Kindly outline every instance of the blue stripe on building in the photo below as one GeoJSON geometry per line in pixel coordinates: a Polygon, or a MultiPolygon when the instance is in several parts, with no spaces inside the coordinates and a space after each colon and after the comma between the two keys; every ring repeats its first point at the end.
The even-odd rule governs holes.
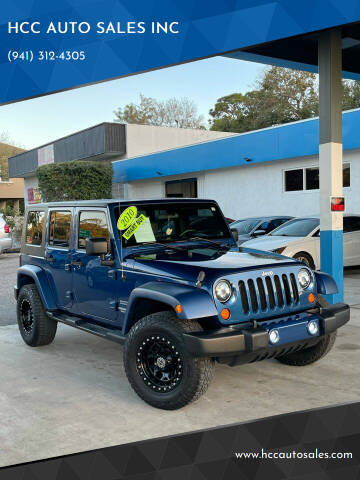
{"type": "MultiPolygon", "coordinates": [[[[237,135],[230,137],[134,158],[114,162],[114,182],[118,183],[155,178],[186,173],[267,162],[319,154],[319,122],[317,118],[237,135]],[[248,164],[247,158],[251,160],[248,164]]],[[[360,109],[343,113],[343,146],[344,150],[360,148],[359,126],[360,122],[360,109]]]]}

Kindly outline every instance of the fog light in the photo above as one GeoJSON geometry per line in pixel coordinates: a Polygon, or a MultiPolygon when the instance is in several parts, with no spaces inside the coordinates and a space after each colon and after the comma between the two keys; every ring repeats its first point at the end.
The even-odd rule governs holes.
{"type": "Polygon", "coordinates": [[[269,335],[269,339],[270,343],[275,344],[279,342],[280,338],[279,331],[276,329],[274,329],[270,331],[269,335]]]}
{"type": "Polygon", "coordinates": [[[307,329],[310,335],[315,335],[317,334],[319,330],[318,323],[315,321],[313,320],[309,322],[307,326],[307,329]]]}

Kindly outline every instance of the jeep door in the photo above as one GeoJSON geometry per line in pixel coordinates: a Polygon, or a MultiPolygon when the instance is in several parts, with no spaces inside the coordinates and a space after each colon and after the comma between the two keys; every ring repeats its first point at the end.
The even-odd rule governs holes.
{"type": "MultiPolygon", "coordinates": [[[[74,308],[74,312],[81,315],[92,317],[94,319],[109,322],[118,322],[118,316],[117,302],[119,283],[112,275],[112,270],[116,268],[116,264],[112,267],[102,265],[100,257],[87,256],[85,247],[87,238],[94,238],[105,237],[108,242],[110,252],[113,248],[113,239],[107,209],[97,208],[82,208],[78,207],[76,211],[75,248],[71,259],[73,282],[73,290],[75,299],[74,308]]],[[[116,255],[113,256],[116,263],[116,255]]]]}
{"type": "Polygon", "coordinates": [[[71,309],[73,301],[71,284],[72,280],[70,264],[71,258],[72,225],[73,209],[69,208],[63,209],[52,208],[54,209],[49,209],[48,216],[49,221],[48,224],[44,266],[51,285],[56,295],[56,302],[58,307],[66,310],[71,309]]]}

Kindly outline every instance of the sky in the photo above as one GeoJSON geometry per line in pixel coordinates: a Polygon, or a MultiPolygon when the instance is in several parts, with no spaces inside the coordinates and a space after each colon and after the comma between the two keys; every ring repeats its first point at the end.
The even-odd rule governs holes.
{"type": "Polygon", "coordinates": [[[0,106],[0,134],[5,133],[13,143],[26,149],[34,148],[75,132],[106,121],[114,121],[114,110],[131,102],[138,103],[140,94],[162,100],[174,97],[178,98],[187,97],[193,100],[198,108],[198,112],[204,116],[207,124],[208,113],[219,97],[235,92],[245,92],[250,89],[263,70],[264,65],[221,57],[207,59],[89,86],[8,105],[0,106]]]}

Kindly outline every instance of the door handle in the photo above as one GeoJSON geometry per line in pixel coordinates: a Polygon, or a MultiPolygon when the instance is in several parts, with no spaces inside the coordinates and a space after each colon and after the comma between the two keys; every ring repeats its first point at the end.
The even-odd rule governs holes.
{"type": "Polygon", "coordinates": [[[77,267],[81,267],[83,266],[83,262],[81,261],[71,261],[71,265],[77,267]]]}
{"type": "Polygon", "coordinates": [[[50,263],[54,263],[55,262],[55,258],[51,255],[46,255],[45,258],[46,261],[50,263]]]}

